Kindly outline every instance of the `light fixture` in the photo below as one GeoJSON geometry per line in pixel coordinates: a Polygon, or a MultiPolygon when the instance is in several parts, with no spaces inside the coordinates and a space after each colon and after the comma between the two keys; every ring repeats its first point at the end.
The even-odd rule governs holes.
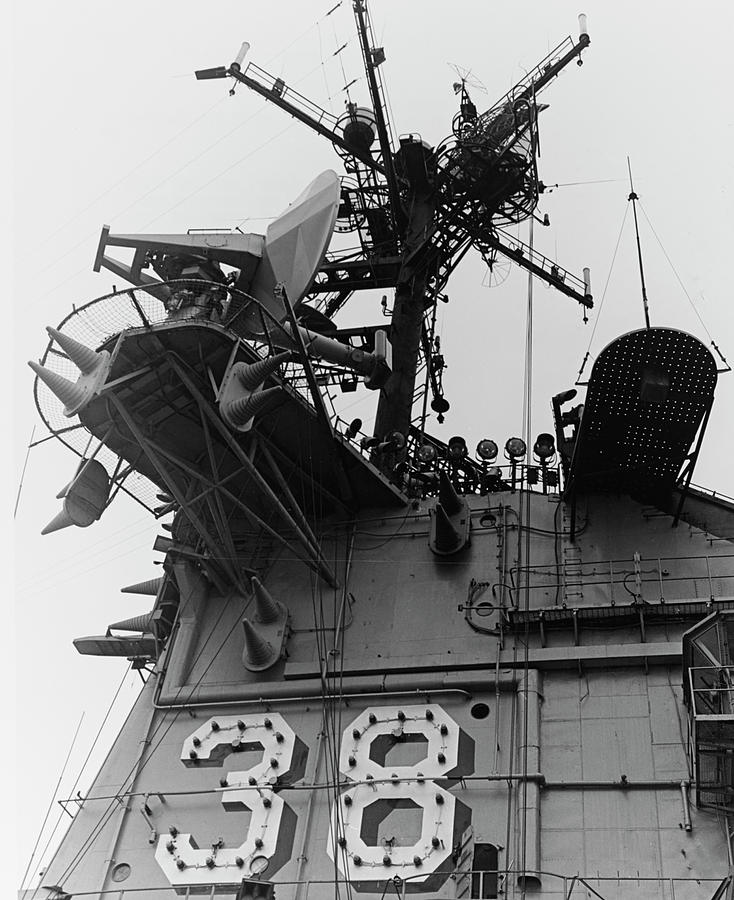
{"type": "Polygon", "coordinates": [[[542,433],[537,436],[536,441],[533,447],[533,454],[542,464],[546,464],[555,454],[556,450],[553,435],[549,433],[542,433]]]}
{"type": "Polygon", "coordinates": [[[524,457],[527,451],[527,447],[525,443],[521,438],[516,437],[512,437],[507,440],[504,448],[505,456],[513,462],[518,461],[524,457]]]}
{"type": "Polygon", "coordinates": [[[348,426],[345,430],[344,434],[346,438],[351,440],[355,438],[358,433],[361,429],[363,424],[361,419],[355,418],[348,426]]]}
{"type": "Polygon", "coordinates": [[[416,455],[419,463],[426,465],[434,462],[437,457],[437,451],[434,445],[430,444],[422,444],[418,449],[416,455]]]}
{"type": "Polygon", "coordinates": [[[377,448],[379,452],[396,452],[405,448],[406,444],[406,437],[399,431],[395,430],[387,434],[382,442],[378,444],[377,448]]]}
{"type": "Polygon", "coordinates": [[[434,397],[431,403],[431,409],[438,414],[437,419],[441,425],[444,421],[444,415],[450,408],[449,402],[441,395],[434,397]]]}
{"type": "Polygon", "coordinates": [[[447,450],[447,456],[450,461],[455,463],[465,458],[468,454],[468,450],[466,442],[464,438],[460,436],[454,436],[448,441],[447,450]]]}
{"type": "Polygon", "coordinates": [[[491,462],[498,456],[498,446],[492,439],[484,439],[479,441],[476,450],[476,455],[482,460],[486,462],[491,462]]]}
{"type": "Polygon", "coordinates": [[[571,400],[575,398],[578,392],[573,388],[557,394],[553,398],[554,403],[562,404],[571,400]]]}
{"type": "Polygon", "coordinates": [[[483,466],[480,484],[480,491],[482,495],[500,490],[503,486],[502,481],[502,471],[500,467],[496,465],[485,465],[483,466]]]}

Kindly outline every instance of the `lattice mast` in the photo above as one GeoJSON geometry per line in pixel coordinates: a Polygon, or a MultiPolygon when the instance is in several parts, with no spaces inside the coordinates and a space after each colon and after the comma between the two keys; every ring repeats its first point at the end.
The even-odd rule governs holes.
{"type": "MultiPolygon", "coordinates": [[[[333,315],[356,289],[395,288],[390,334],[394,372],[380,393],[374,435],[381,439],[395,432],[408,435],[416,393],[416,373],[426,344],[425,319],[453,270],[470,247],[477,248],[491,266],[499,253],[589,308],[592,304],[587,273],[582,280],[501,231],[501,225],[516,223],[534,214],[540,188],[536,169],[538,104],[537,95],[572,61],[591,43],[582,16],[578,41],[567,38],[496,104],[480,115],[462,84],[461,110],[453,122],[453,135],[434,149],[411,133],[394,147],[379,69],[386,57],[383,48],[374,46],[366,0],[354,0],[353,6],[372,107],[371,111],[349,103],[345,115],[337,119],[252,63],[241,69],[249,45],[245,45],[234,64],[197,71],[197,79],[233,77],[330,140],[342,158],[349,175],[342,180],[342,208],[336,230],[358,232],[362,253],[331,251],[309,292],[326,315],[333,315]]],[[[379,464],[388,473],[396,463],[396,456],[388,452],[379,464]]]]}

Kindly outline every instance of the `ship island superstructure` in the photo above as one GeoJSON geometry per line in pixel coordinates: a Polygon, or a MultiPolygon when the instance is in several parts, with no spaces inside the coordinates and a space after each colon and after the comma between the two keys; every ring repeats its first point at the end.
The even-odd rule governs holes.
{"type": "Polygon", "coordinates": [[[491,265],[503,256],[586,308],[592,304],[589,272],[578,278],[502,229],[532,216],[541,189],[536,170],[538,94],[591,43],[584,24],[484,114],[478,112],[462,82],[452,136],[436,149],[410,135],[394,144],[378,73],[385,52],[374,44],[366,5],[354,5],[373,108],[352,107],[334,120],[246,58],[247,44],[232,64],[196,74],[246,85],[334,142],[348,173],[322,172],[263,234],[119,235],[103,229],[95,263],[134,284],[79,308],[49,332],[49,346],[36,369],[36,399],[44,421],[81,459],[48,531],[95,522],[118,491],[127,492],[165,524],[155,548],[166,553],[162,576],[127,588],[152,597],[150,614],[108,624],[107,632],[75,641],[81,654],[128,658],[148,679],[90,791],[75,806],[69,831],[33,895],[45,898],[219,896],[291,900],[408,895],[475,900],[494,897],[723,899],[732,896],[732,814],[734,810],[733,503],[691,484],[717,381],[717,360],[697,338],[672,328],[650,327],[622,334],[598,355],[581,397],[570,384],[548,398],[554,414],[550,432],[468,447],[461,435],[440,441],[426,429],[427,402],[440,417],[448,412],[434,310],[451,272],[471,246],[491,265]],[[396,290],[389,323],[341,330],[332,321],[355,290],[396,290]],[[379,399],[375,430],[364,435],[361,420],[344,421],[324,403],[323,385],[371,389],[379,399]],[[360,248],[349,255],[328,249],[339,228],[356,233],[360,248]],[[109,254],[112,248],[133,250],[131,263],[109,254]]]}

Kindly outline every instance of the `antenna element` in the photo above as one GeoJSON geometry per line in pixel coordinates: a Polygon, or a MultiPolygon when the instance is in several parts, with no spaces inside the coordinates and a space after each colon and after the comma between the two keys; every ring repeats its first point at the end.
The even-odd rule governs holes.
{"type": "Polygon", "coordinates": [[[637,214],[636,203],[639,198],[635,192],[633,186],[631,167],[629,156],[627,159],[630,184],[630,192],[628,200],[632,201],[639,264],[641,284],[641,291],[645,318],[646,328],[650,329],[650,322],[643,263],[637,214]]]}

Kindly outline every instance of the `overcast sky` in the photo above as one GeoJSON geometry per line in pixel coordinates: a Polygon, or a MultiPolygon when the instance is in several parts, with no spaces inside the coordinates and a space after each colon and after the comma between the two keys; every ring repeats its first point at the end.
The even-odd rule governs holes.
{"type": "MultiPolygon", "coordinates": [[[[125,2],[16,2],[14,11],[14,354],[13,502],[32,428],[44,437],[32,398],[32,374],[25,364],[43,353],[46,325],[55,325],[76,306],[109,292],[117,278],[91,272],[100,229],[107,222],[115,232],[184,232],[191,227],[234,227],[259,233],[320,171],[341,165],[328,143],[245,89],[230,99],[226,82],[196,83],[192,70],[231,62],[242,40],[251,42],[251,59],[333,113],[344,110],[344,84],[360,78],[349,92],[358,103],[368,99],[349,2],[305,2],[125,2]]],[[[535,284],[533,432],[551,430],[550,395],[572,386],[587,348],[594,357],[615,335],[644,325],[630,214],[600,315],[598,311],[627,204],[626,157],[630,155],[642,208],[642,236],[652,323],[688,330],[734,360],[734,336],[729,262],[732,249],[732,104],[729,96],[732,13],[725,2],[675,5],[658,2],[528,2],[371,0],[376,43],[386,46],[384,67],[395,135],[413,131],[434,145],[449,134],[457,106],[449,62],[467,68],[488,92],[471,91],[479,109],[487,108],[567,34],[577,35],[577,13],[587,12],[592,42],[581,68],[571,65],[542,97],[540,178],[547,184],[565,184],[544,197],[539,211],[550,215],[552,228],[536,228],[536,247],[576,274],[590,265],[597,308],[586,326],[575,301],[535,284]],[[690,301],[661,250],[647,217],[672,261],[690,301]]],[[[96,525],[40,537],[40,529],[61,509],[55,495],[74,473],[75,457],[53,439],[31,451],[15,525],[18,730],[22,743],[23,800],[15,820],[20,882],[79,719],[85,715],[59,794],[66,797],[125,669],[124,661],[78,657],[70,642],[76,636],[104,633],[107,623],[148,610],[151,600],[119,594],[120,586],[158,575],[151,547],[159,528],[142,509],[121,495],[96,525]]],[[[428,424],[441,439],[463,433],[471,447],[484,436],[500,443],[521,432],[527,278],[515,270],[501,287],[487,288],[481,259],[470,254],[452,278],[438,320],[448,367],[443,384],[452,409],[444,425],[428,424]]],[[[734,496],[734,468],[730,462],[733,375],[721,379],[707,438],[693,481],[734,496]]],[[[89,771],[91,776],[138,688],[137,676],[129,675],[89,771]]],[[[355,295],[340,323],[380,322],[379,295],[355,295]]]]}

